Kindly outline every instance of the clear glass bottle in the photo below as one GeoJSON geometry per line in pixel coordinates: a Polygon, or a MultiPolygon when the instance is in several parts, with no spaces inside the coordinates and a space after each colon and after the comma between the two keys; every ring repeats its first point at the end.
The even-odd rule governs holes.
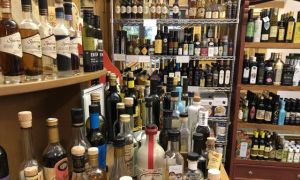
{"type": "Polygon", "coordinates": [[[188,127],[188,114],[186,113],[181,113],[180,116],[181,125],[180,130],[180,153],[186,155],[189,151],[190,153],[191,141],[191,135],[190,131],[188,127]]]}
{"type": "Polygon", "coordinates": [[[57,64],[58,74],[57,72],[58,77],[63,77],[70,76],[73,74],[72,70],[71,59],[70,44],[71,44],[69,31],[65,25],[64,14],[64,8],[62,7],[57,7],[55,8],[56,16],[56,23],[57,23],[53,30],[55,37],[56,41],[57,57],[57,64]]]}
{"type": "Polygon", "coordinates": [[[195,96],[193,99],[193,104],[189,106],[188,111],[189,117],[188,115],[189,128],[192,134],[193,133],[194,133],[195,128],[199,117],[198,113],[200,109],[205,109],[204,107],[200,105],[200,98],[199,96],[195,96]]]}
{"type": "Polygon", "coordinates": [[[88,179],[86,174],[85,171],[85,153],[86,151],[84,147],[82,146],[74,146],[71,148],[72,164],[73,164],[72,169],[73,169],[72,174],[72,180],[86,180],[88,179]]]}
{"type": "Polygon", "coordinates": [[[67,179],[69,178],[67,154],[66,150],[62,147],[59,141],[58,126],[58,119],[54,118],[48,118],[47,120],[48,134],[49,143],[43,153],[43,167],[45,179],[67,179]]]}
{"type": "Polygon", "coordinates": [[[212,0],[208,0],[205,5],[205,18],[207,19],[211,19],[212,17],[212,0]]]}
{"type": "Polygon", "coordinates": [[[204,176],[202,171],[200,169],[199,170],[197,166],[198,164],[199,154],[194,152],[190,152],[188,155],[188,170],[184,177],[185,180],[204,180],[204,176]]]}
{"type": "Polygon", "coordinates": [[[47,0],[39,0],[39,11],[40,17],[39,32],[41,39],[42,56],[43,72],[44,79],[55,79],[56,77],[57,68],[56,59],[57,56],[56,51],[56,44],[55,37],[53,33],[53,28],[48,21],[48,5],[47,0]]]}
{"type": "Polygon", "coordinates": [[[88,158],[87,153],[88,149],[90,146],[90,144],[87,139],[85,135],[84,122],[83,109],[81,108],[73,108],[71,109],[72,127],[72,138],[71,143],[69,147],[69,152],[71,152],[71,148],[75,146],[80,146],[84,147],[85,151],[85,167],[87,170],[88,166],[88,158]]]}
{"type": "Polygon", "coordinates": [[[67,29],[69,30],[70,40],[70,46],[71,58],[71,62],[73,74],[77,75],[80,71],[79,68],[80,64],[80,60],[78,48],[78,44],[79,40],[78,38],[78,34],[76,30],[73,26],[73,22],[72,7],[73,6],[72,3],[68,2],[64,2],[65,17],[66,25],[67,29]]]}
{"type": "Polygon", "coordinates": [[[139,149],[138,148],[137,155],[136,167],[137,171],[137,180],[156,179],[165,179],[166,168],[165,159],[165,152],[162,147],[158,144],[156,140],[156,136],[158,129],[156,125],[152,124],[148,124],[145,131],[146,135],[146,141],[144,141],[139,149]]]}
{"type": "Polygon", "coordinates": [[[168,145],[168,149],[165,154],[166,154],[167,171],[169,180],[170,179],[175,179],[173,178],[179,179],[183,179],[184,165],[184,160],[182,156],[179,152],[179,147],[180,131],[175,129],[173,129],[168,131],[168,138],[169,140],[168,145]]]}
{"type": "Polygon", "coordinates": [[[206,3],[205,5],[205,0],[198,0],[197,3],[197,16],[196,14],[197,18],[201,19],[205,18],[205,9],[206,11],[205,7],[206,3]]]}
{"type": "Polygon", "coordinates": [[[174,128],[179,129],[180,125],[179,116],[180,113],[178,107],[178,99],[179,93],[175,91],[172,91],[171,94],[171,110],[173,110],[172,119],[172,128],[174,128]]]}
{"type": "Polygon", "coordinates": [[[114,148],[114,161],[111,173],[109,180],[119,180],[120,177],[124,176],[129,175],[129,173],[126,167],[127,167],[125,161],[125,138],[121,136],[117,136],[114,140],[113,144],[114,148]]]}
{"type": "Polygon", "coordinates": [[[32,134],[32,113],[29,111],[22,111],[18,113],[18,117],[21,129],[21,133],[23,140],[22,138],[23,154],[24,160],[21,164],[19,176],[20,180],[25,180],[25,176],[24,171],[26,168],[30,168],[34,167],[38,170],[38,174],[40,179],[43,179],[43,171],[37,160],[36,161],[33,149],[32,134]]]}
{"type": "Polygon", "coordinates": [[[220,0],[220,3],[218,7],[219,11],[219,18],[221,19],[225,19],[226,17],[226,2],[225,4],[224,0],[220,0]]]}
{"type": "Polygon", "coordinates": [[[86,172],[89,180],[106,180],[107,178],[106,172],[98,168],[98,148],[94,147],[92,147],[88,149],[88,151],[89,167],[90,167],[88,171],[86,172]]]}
{"type": "Polygon", "coordinates": [[[22,4],[22,8],[23,20],[20,24],[20,32],[22,40],[23,57],[22,58],[21,62],[23,63],[25,72],[25,80],[28,81],[38,81],[42,80],[42,69],[43,71],[41,56],[42,58],[41,39],[39,32],[39,28],[37,24],[33,21],[32,16],[32,8],[31,1],[22,0],[21,2],[22,4]]]}

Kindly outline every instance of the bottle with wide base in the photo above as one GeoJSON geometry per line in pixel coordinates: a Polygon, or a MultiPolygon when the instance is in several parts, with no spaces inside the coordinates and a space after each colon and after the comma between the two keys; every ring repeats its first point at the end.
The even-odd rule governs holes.
{"type": "Polygon", "coordinates": [[[197,164],[198,164],[199,154],[194,152],[190,152],[189,154],[188,152],[188,170],[184,177],[184,180],[204,180],[204,176],[202,171],[198,169],[197,164]]]}
{"type": "Polygon", "coordinates": [[[88,153],[89,165],[90,168],[87,172],[88,178],[90,180],[106,180],[107,178],[106,173],[102,170],[98,168],[98,148],[94,147],[92,147],[88,149],[88,153]]]}

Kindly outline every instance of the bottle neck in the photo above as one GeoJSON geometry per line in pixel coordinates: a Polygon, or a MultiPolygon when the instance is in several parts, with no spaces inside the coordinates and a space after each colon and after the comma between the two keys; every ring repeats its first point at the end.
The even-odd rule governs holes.
{"type": "Polygon", "coordinates": [[[66,25],[64,24],[65,22],[65,21],[63,17],[57,17],[56,20],[57,24],[62,25],[66,25]]]}
{"type": "Polygon", "coordinates": [[[146,107],[146,124],[145,125],[149,124],[153,124],[154,123],[153,118],[152,110],[152,106],[148,106],[150,107],[146,107]]]}
{"type": "Polygon", "coordinates": [[[94,155],[96,156],[91,156],[87,157],[89,158],[89,166],[93,168],[98,168],[98,163],[99,165],[98,160],[98,155],[94,155]]]}
{"type": "Polygon", "coordinates": [[[100,99],[96,101],[93,101],[92,99],[91,104],[95,104],[99,106],[99,115],[101,115],[101,106],[100,99]]]}
{"type": "Polygon", "coordinates": [[[168,149],[172,152],[178,152],[179,150],[179,142],[177,141],[168,141],[168,149]]]}
{"type": "Polygon", "coordinates": [[[21,128],[21,135],[23,139],[22,141],[23,145],[23,149],[24,153],[23,151],[24,160],[27,161],[34,159],[34,155],[32,147],[33,147],[32,138],[32,128],[21,128]]]}
{"type": "Polygon", "coordinates": [[[129,122],[123,122],[121,121],[120,133],[123,134],[127,134],[131,133],[131,129],[130,124],[129,122]]]}
{"type": "Polygon", "coordinates": [[[44,15],[42,15],[41,13],[40,18],[40,22],[44,24],[48,23],[48,19],[47,15],[42,14],[44,15]]]}
{"type": "Polygon", "coordinates": [[[93,129],[98,129],[99,127],[99,113],[90,113],[90,124],[91,122],[90,128],[93,129]]]}
{"type": "Polygon", "coordinates": [[[73,141],[80,142],[80,141],[84,141],[85,134],[84,133],[84,129],[83,125],[81,126],[73,126],[72,129],[73,141]]]}
{"type": "Polygon", "coordinates": [[[110,87],[109,91],[112,92],[117,92],[117,89],[115,85],[110,85],[110,87]]]}
{"type": "Polygon", "coordinates": [[[48,127],[48,133],[49,143],[52,144],[59,143],[59,135],[57,126],[50,126],[52,127],[48,127]]]}
{"type": "Polygon", "coordinates": [[[6,8],[2,8],[2,18],[5,19],[12,19],[11,8],[12,7],[4,7],[6,8]]]}
{"type": "Polygon", "coordinates": [[[32,20],[32,12],[30,11],[22,11],[23,17],[23,19],[30,20],[32,20]]]}

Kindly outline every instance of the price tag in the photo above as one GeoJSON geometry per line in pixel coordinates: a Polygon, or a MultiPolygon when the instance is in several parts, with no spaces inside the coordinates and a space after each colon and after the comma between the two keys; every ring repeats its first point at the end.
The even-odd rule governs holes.
{"type": "Polygon", "coordinates": [[[188,56],[176,56],[176,63],[189,63],[190,57],[188,56]]]}
{"type": "Polygon", "coordinates": [[[157,20],[155,19],[144,19],[143,24],[145,27],[156,27],[157,25],[157,20]]]}
{"type": "Polygon", "coordinates": [[[199,92],[199,87],[197,86],[188,86],[188,91],[191,92],[199,92]]]}
{"type": "Polygon", "coordinates": [[[114,61],[125,61],[126,59],[126,55],[124,54],[115,54],[113,55],[114,61]]]}
{"type": "Polygon", "coordinates": [[[126,62],[138,62],[139,58],[139,56],[137,55],[127,55],[126,58],[126,62]]]}
{"type": "Polygon", "coordinates": [[[141,55],[143,56],[138,56],[138,62],[144,62],[149,63],[150,61],[150,56],[149,56],[141,55]]]}

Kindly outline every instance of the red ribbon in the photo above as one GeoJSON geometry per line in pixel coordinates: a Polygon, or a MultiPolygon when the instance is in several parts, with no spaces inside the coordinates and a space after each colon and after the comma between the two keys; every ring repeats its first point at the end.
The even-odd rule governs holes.
{"type": "Polygon", "coordinates": [[[154,135],[149,135],[148,148],[148,169],[153,169],[154,167],[153,157],[154,153],[154,135]]]}

